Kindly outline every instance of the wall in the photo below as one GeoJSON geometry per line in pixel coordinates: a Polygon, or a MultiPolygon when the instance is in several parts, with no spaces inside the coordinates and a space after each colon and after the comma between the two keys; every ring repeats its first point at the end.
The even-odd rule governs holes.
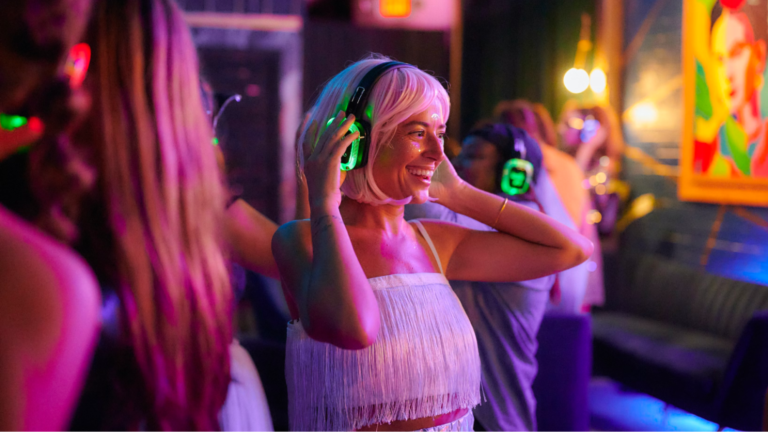
{"type": "Polygon", "coordinates": [[[300,17],[303,13],[303,0],[179,0],[179,4],[188,12],[218,12],[220,17],[260,17],[262,22],[233,25],[210,19],[200,19],[201,14],[197,14],[192,34],[199,51],[203,76],[211,85],[215,92],[242,95],[242,102],[229,105],[220,118],[216,132],[226,157],[230,184],[240,191],[246,201],[273,221],[283,223],[294,218],[295,202],[294,134],[300,123],[302,103],[302,28],[277,31],[264,21],[278,22],[281,18],[300,17]]]}
{"type": "MultiPolygon", "coordinates": [[[[490,116],[495,105],[503,99],[523,98],[543,103],[556,119],[566,100],[571,97],[564,87],[562,79],[566,71],[573,66],[581,25],[581,13],[588,13],[594,16],[596,0],[464,0],[464,19],[461,130],[465,135],[477,120],[490,116]]],[[[591,61],[586,66],[591,71],[591,61]]]]}
{"type": "MultiPolygon", "coordinates": [[[[768,209],[681,202],[677,199],[676,178],[656,175],[646,166],[627,159],[624,173],[633,190],[632,196],[652,192],[657,198],[661,206],[650,214],[634,222],[626,231],[622,244],[623,250],[659,254],[686,265],[731,278],[768,284],[768,209]]],[[[624,0],[625,32],[624,108],[626,114],[637,103],[650,101],[657,111],[656,120],[642,122],[628,114],[624,116],[624,131],[627,144],[641,150],[662,164],[676,169],[682,129],[682,0],[624,0]]]]}
{"type": "Polygon", "coordinates": [[[431,72],[442,80],[447,81],[449,74],[449,58],[448,33],[440,31],[422,31],[395,29],[364,28],[339,20],[311,20],[306,23],[304,34],[304,106],[308,109],[318,96],[324,84],[336,74],[355,61],[363,58],[372,53],[378,53],[391,57],[396,60],[410,63],[431,72]]]}

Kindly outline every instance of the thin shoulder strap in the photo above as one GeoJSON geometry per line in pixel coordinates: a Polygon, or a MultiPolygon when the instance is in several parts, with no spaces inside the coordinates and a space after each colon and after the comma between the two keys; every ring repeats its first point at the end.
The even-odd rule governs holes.
{"type": "Polygon", "coordinates": [[[444,274],[443,268],[439,256],[433,243],[425,228],[423,227],[422,223],[418,220],[413,220],[414,224],[415,224],[419,231],[426,241],[430,248],[434,256],[441,274],[444,274]]]}

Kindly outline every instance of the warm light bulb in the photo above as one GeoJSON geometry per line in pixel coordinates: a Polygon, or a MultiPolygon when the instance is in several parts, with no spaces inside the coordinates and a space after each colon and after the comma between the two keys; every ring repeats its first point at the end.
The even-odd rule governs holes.
{"type": "Polygon", "coordinates": [[[643,102],[630,109],[629,113],[629,117],[632,123],[636,126],[644,126],[655,122],[658,118],[658,111],[655,105],[651,102],[643,102]]]}
{"type": "Polygon", "coordinates": [[[410,16],[412,7],[411,0],[380,0],[380,12],[383,17],[388,18],[404,18],[410,16]]]}
{"type": "Polygon", "coordinates": [[[563,81],[567,90],[573,93],[577,94],[582,92],[586,90],[589,86],[590,81],[589,76],[585,70],[581,69],[571,68],[566,73],[563,81]]]}
{"type": "Polygon", "coordinates": [[[595,68],[591,73],[589,79],[589,85],[593,92],[597,93],[601,93],[606,89],[607,80],[605,72],[599,68],[595,68]]]}

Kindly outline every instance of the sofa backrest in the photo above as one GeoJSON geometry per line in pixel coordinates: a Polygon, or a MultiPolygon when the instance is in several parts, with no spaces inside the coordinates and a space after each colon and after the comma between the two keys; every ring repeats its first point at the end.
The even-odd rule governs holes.
{"type": "Polygon", "coordinates": [[[722,336],[735,341],[739,336],[746,323],[756,311],[768,309],[768,286],[739,281],[713,275],[655,256],[644,254],[624,257],[620,267],[622,283],[609,297],[612,308],[636,315],[722,336]]]}

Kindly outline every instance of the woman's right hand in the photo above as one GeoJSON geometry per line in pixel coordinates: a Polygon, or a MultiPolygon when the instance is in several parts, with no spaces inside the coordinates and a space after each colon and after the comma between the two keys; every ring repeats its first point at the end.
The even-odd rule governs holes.
{"type": "Polygon", "coordinates": [[[305,136],[302,146],[305,155],[304,168],[304,173],[307,180],[310,208],[328,211],[338,209],[341,202],[340,186],[343,181],[341,167],[341,157],[352,142],[359,137],[359,132],[346,135],[355,119],[353,114],[345,119],[345,113],[341,110],[332,122],[317,139],[318,125],[316,121],[311,124],[305,136]]]}

